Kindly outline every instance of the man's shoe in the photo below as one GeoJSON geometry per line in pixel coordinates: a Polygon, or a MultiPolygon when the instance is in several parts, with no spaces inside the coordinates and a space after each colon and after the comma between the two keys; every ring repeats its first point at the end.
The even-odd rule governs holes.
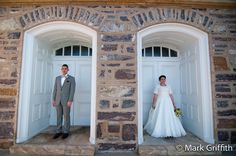
{"type": "Polygon", "coordinates": [[[69,135],[69,133],[63,133],[62,138],[62,139],[66,139],[69,135]]]}
{"type": "Polygon", "coordinates": [[[62,135],[62,133],[56,133],[53,137],[53,139],[56,139],[62,135]]]}

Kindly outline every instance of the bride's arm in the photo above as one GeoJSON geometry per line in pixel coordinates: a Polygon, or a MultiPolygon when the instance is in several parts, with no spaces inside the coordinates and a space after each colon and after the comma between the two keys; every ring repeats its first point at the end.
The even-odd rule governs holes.
{"type": "Polygon", "coordinates": [[[172,101],[173,107],[174,105],[174,111],[176,108],[176,104],[175,106],[174,98],[172,94],[169,94],[172,101]]]}
{"type": "Polygon", "coordinates": [[[152,108],[154,109],[156,107],[156,103],[158,95],[156,94],[153,95],[152,108]]]}

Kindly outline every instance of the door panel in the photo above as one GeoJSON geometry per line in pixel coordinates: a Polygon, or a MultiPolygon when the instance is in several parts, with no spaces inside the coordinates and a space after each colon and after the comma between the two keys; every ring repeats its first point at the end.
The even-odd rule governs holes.
{"type": "Polygon", "coordinates": [[[182,108],[184,113],[183,122],[184,127],[189,131],[190,131],[196,135],[201,138],[203,138],[202,111],[201,97],[200,88],[201,84],[200,80],[199,61],[198,57],[192,53],[193,54],[189,56],[184,58],[181,62],[180,68],[181,76],[181,85],[185,85],[181,89],[182,108]]]}
{"type": "Polygon", "coordinates": [[[151,107],[152,103],[153,92],[156,84],[155,80],[156,74],[156,69],[155,64],[153,64],[149,62],[143,62],[142,69],[142,82],[143,88],[142,92],[143,98],[143,124],[145,125],[146,121],[147,122],[149,111],[151,107]]]}
{"type": "Polygon", "coordinates": [[[76,111],[74,113],[74,124],[77,125],[90,125],[90,118],[91,100],[91,60],[87,60],[89,61],[80,61],[76,62],[76,74],[77,80],[76,78],[77,88],[75,100],[78,102],[78,103],[79,104],[74,106],[76,111]]]}
{"type": "Polygon", "coordinates": [[[46,88],[46,82],[50,81],[51,77],[47,74],[52,68],[51,60],[49,56],[50,51],[48,47],[44,44],[37,40],[35,40],[34,45],[33,60],[34,64],[33,64],[31,81],[30,96],[30,104],[29,108],[30,112],[29,117],[29,136],[32,136],[36,134],[49,125],[49,109],[51,101],[50,93],[51,91],[50,90],[46,88]]]}

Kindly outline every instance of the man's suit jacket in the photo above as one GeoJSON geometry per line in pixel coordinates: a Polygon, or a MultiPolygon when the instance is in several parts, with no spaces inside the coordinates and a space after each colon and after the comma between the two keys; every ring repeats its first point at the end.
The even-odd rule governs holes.
{"type": "Polygon", "coordinates": [[[56,105],[59,105],[60,102],[62,105],[67,105],[67,102],[70,101],[72,102],[73,100],[75,89],[75,78],[72,76],[68,75],[64,82],[64,83],[61,87],[61,76],[57,76],[55,81],[53,93],[53,100],[56,101],[56,105]]]}

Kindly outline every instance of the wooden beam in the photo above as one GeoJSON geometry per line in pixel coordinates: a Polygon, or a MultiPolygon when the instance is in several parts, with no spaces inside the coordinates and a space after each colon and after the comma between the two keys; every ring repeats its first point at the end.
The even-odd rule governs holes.
{"type": "Polygon", "coordinates": [[[122,5],[137,6],[142,7],[161,6],[168,6],[187,7],[191,7],[212,8],[227,8],[236,9],[236,1],[234,0],[1,0],[0,2],[0,6],[25,5],[85,5],[89,6],[102,5],[122,5]]]}

